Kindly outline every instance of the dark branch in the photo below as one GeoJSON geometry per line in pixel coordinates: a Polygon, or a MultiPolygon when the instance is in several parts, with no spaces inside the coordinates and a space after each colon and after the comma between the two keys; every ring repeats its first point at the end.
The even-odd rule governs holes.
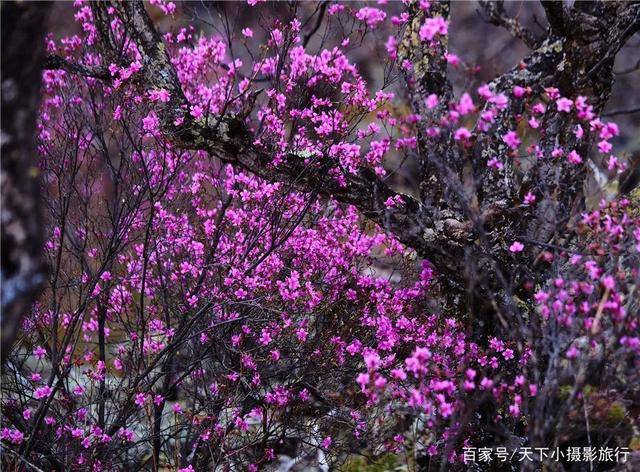
{"type": "Polygon", "coordinates": [[[602,114],[602,116],[606,117],[615,116],[619,115],[632,114],[640,112],[640,107],[634,107],[636,108],[626,109],[613,110],[602,114]]]}
{"type": "Polygon", "coordinates": [[[546,17],[553,33],[562,35],[566,33],[565,28],[565,21],[566,17],[563,6],[562,1],[552,0],[542,0],[541,3],[545,11],[546,17]]]}
{"type": "Polygon", "coordinates": [[[541,44],[542,39],[537,37],[535,34],[520,24],[518,20],[508,16],[504,8],[504,1],[498,1],[494,2],[486,1],[481,1],[480,4],[489,17],[489,20],[493,25],[502,27],[515,37],[521,40],[531,49],[536,49],[541,44]]]}
{"type": "Polygon", "coordinates": [[[95,78],[103,80],[110,80],[112,77],[108,70],[104,68],[100,68],[90,67],[70,62],[58,55],[48,55],[45,60],[44,65],[44,69],[54,70],[61,69],[74,74],[82,76],[95,78]]]}

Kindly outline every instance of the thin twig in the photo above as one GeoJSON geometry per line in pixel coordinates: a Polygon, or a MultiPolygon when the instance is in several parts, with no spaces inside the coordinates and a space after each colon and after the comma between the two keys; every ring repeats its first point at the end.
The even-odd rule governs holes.
{"type": "Polygon", "coordinates": [[[635,108],[627,109],[623,109],[615,110],[608,112],[602,114],[603,117],[616,116],[618,115],[631,114],[635,113],[640,112],[640,106],[635,108]]]}
{"type": "Polygon", "coordinates": [[[10,449],[5,449],[5,452],[7,452],[13,455],[20,460],[37,472],[44,472],[44,471],[33,464],[21,455],[14,451],[10,449]]]}

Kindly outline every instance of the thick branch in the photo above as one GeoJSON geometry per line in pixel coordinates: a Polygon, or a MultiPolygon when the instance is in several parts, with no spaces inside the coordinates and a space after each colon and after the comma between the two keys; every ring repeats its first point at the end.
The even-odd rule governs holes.
{"type": "Polygon", "coordinates": [[[74,63],[71,62],[57,55],[48,55],[45,60],[44,64],[44,68],[50,70],[62,69],[73,74],[105,80],[111,79],[111,76],[108,70],[104,68],[100,68],[90,67],[74,63]]]}
{"type": "Polygon", "coordinates": [[[461,161],[455,150],[452,133],[444,128],[438,136],[429,137],[424,131],[430,126],[438,126],[441,118],[446,115],[449,104],[453,99],[453,89],[447,74],[447,61],[445,55],[448,50],[448,35],[437,35],[430,41],[423,40],[420,35],[420,29],[428,18],[441,16],[447,21],[450,11],[449,2],[432,3],[428,11],[423,10],[415,0],[409,7],[410,18],[398,49],[398,58],[400,62],[409,61],[412,65],[411,70],[405,74],[412,110],[421,116],[421,124],[417,130],[420,154],[420,173],[419,177],[421,202],[429,206],[437,206],[442,198],[446,185],[444,181],[438,178],[441,166],[446,166],[458,173],[461,168],[461,161]],[[432,109],[427,108],[424,101],[431,93],[439,97],[439,104],[432,109]]]}
{"type": "Polygon", "coordinates": [[[551,27],[553,33],[558,34],[565,34],[565,14],[562,1],[554,0],[542,0],[541,4],[544,8],[547,19],[551,27]]]}

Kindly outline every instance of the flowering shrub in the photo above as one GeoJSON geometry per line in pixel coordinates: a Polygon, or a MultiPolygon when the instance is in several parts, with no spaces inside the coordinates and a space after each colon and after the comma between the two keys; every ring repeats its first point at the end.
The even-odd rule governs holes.
{"type": "MultiPolygon", "coordinates": [[[[587,210],[579,193],[588,158],[601,160],[613,177],[626,168],[626,160],[612,153],[619,127],[598,117],[606,94],[592,95],[600,81],[570,88],[562,81],[549,81],[571,40],[550,33],[518,67],[455,98],[446,74],[448,66],[472,75],[474,69],[448,50],[448,6],[424,1],[372,6],[335,4],[270,16],[268,29],[247,25],[210,36],[172,22],[181,6],[153,1],[172,26],[161,34],[141,3],[75,3],[79,35],[46,39],[53,65],[44,71],[38,125],[38,146],[46,215],[46,256],[50,270],[44,292],[26,316],[3,375],[3,446],[14,453],[6,462],[25,460],[55,470],[254,470],[274,468],[285,457],[315,456],[322,467],[343,462],[348,453],[366,451],[372,455],[411,453],[419,467],[437,464],[463,467],[463,446],[571,443],[564,432],[579,401],[586,412],[588,389],[629,406],[640,355],[637,290],[640,219],[631,200],[621,199],[587,210]],[[354,57],[373,34],[381,38],[382,86],[368,80],[354,57]],[[393,183],[397,169],[409,159],[420,181],[410,192],[393,183]]],[[[630,439],[626,430],[611,433],[620,446],[630,439]]],[[[265,13],[274,5],[248,2],[265,13]]],[[[613,34],[610,24],[598,34],[613,34]]]]}

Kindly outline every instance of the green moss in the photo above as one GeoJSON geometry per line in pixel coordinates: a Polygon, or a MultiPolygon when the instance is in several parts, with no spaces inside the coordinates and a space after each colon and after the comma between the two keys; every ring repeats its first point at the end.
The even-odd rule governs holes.
{"type": "Polygon", "coordinates": [[[568,398],[572,391],[573,387],[568,385],[564,385],[560,387],[558,391],[558,396],[562,399],[564,400],[568,398]]]}
{"type": "Polygon", "coordinates": [[[593,394],[595,390],[593,386],[589,385],[585,385],[582,392],[584,397],[587,398],[593,394]]]}
{"type": "Polygon", "coordinates": [[[626,420],[627,414],[626,410],[623,405],[615,401],[611,406],[607,412],[606,420],[608,424],[613,425],[627,421],[626,420]]]}
{"type": "Polygon", "coordinates": [[[343,472],[388,472],[396,470],[401,464],[398,457],[392,454],[387,454],[375,460],[369,460],[364,457],[355,457],[347,461],[347,462],[342,469],[343,472]]]}

